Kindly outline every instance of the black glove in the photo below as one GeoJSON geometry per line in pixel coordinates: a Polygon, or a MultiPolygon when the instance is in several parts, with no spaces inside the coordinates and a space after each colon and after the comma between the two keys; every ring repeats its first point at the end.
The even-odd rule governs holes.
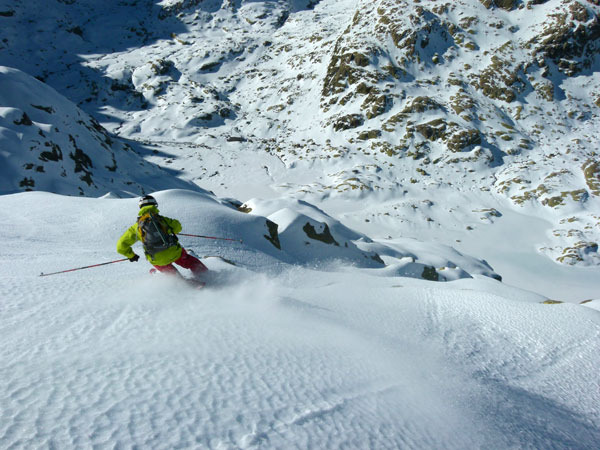
{"type": "Polygon", "coordinates": [[[129,261],[132,262],[137,262],[139,259],[139,257],[136,253],[133,257],[129,258],[129,261]]]}

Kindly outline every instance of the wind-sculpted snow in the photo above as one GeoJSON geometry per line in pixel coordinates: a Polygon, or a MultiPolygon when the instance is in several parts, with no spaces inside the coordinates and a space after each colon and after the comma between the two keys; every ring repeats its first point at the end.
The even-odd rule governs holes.
{"type": "MultiPolygon", "coordinates": [[[[471,352],[472,338],[460,328],[490,330],[482,319],[458,320],[453,317],[466,309],[449,305],[450,314],[439,314],[436,305],[448,305],[448,292],[426,295],[389,287],[374,294],[361,290],[348,297],[345,279],[319,290],[302,288],[306,281],[321,282],[316,273],[300,272],[290,278],[271,281],[249,280],[217,292],[190,292],[158,281],[118,283],[101,294],[93,291],[108,281],[106,277],[73,298],[44,298],[51,310],[29,316],[38,327],[37,337],[50,338],[42,350],[35,351],[36,336],[14,330],[11,342],[17,339],[33,350],[3,364],[1,441],[7,445],[74,447],[111,444],[159,447],[313,448],[364,447],[452,448],[523,445],[542,448],[560,445],[583,449],[598,439],[598,412],[592,401],[576,402],[593,394],[593,366],[569,379],[559,369],[544,377],[545,362],[533,361],[524,344],[541,336],[487,337],[490,348],[481,348],[473,371],[498,370],[511,381],[501,383],[492,376],[470,373],[458,359],[471,352]],[[524,376],[522,364],[530,364],[534,375],[524,376]],[[458,343],[438,344],[447,335],[458,343]],[[434,316],[441,329],[429,328],[434,316]],[[564,402],[565,392],[575,397],[564,402]],[[293,286],[296,298],[287,296],[293,286]]],[[[547,362],[568,368],[570,351],[594,365],[594,353],[586,340],[573,347],[547,340],[553,334],[546,329],[542,335],[543,349],[557,352],[547,362]]],[[[483,296],[478,301],[495,303],[485,309],[495,311],[511,305],[511,301],[483,296]]],[[[560,313],[536,306],[545,319],[550,315],[562,326],[570,324],[560,313]]],[[[79,290],[78,283],[66,283],[66,293],[79,290]]],[[[525,319],[534,319],[536,314],[526,313],[525,319]]]]}
{"type": "MultiPolygon", "coordinates": [[[[202,256],[210,271],[209,286],[199,291],[169,277],[149,275],[147,262],[116,264],[40,278],[38,274],[112,259],[116,240],[137,213],[135,199],[79,198],[32,192],[0,197],[0,236],[4,244],[0,266],[0,438],[1,448],[143,447],[148,448],[480,448],[593,448],[600,438],[600,395],[597,389],[600,333],[600,316],[594,309],[570,304],[542,305],[546,298],[480,275],[447,283],[437,283],[372,269],[347,266],[327,271],[277,259],[277,249],[260,235],[265,217],[238,212],[229,202],[205,192],[166,191],[155,193],[162,213],[180,218],[186,232],[244,238],[244,244],[191,239],[183,241],[186,248],[202,256]]],[[[302,203],[295,213],[326,217],[324,212],[302,203]]],[[[427,244],[411,244],[416,258],[427,251],[427,244]]],[[[282,204],[264,203],[264,211],[282,204]]]]}
{"type": "Polygon", "coordinates": [[[277,237],[279,248],[295,261],[315,266],[334,261],[338,264],[377,269],[373,272],[388,276],[392,274],[441,281],[453,280],[471,277],[471,274],[480,274],[501,280],[501,275],[494,272],[487,262],[463,255],[451,248],[432,244],[426,244],[411,239],[385,240],[375,242],[366,235],[350,229],[320,209],[304,201],[291,201],[287,199],[250,199],[239,208],[253,215],[264,216],[277,226],[277,237]]]}

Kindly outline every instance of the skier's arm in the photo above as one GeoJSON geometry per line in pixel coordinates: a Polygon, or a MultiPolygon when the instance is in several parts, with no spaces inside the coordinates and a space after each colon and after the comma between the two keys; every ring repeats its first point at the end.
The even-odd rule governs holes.
{"type": "Polygon", "coordinates": [[[138,240],[137,229],[137,225],[133,225],[121,236],[117,243],[117,252],[128,258],[131,258],[135,256],[135,252],[131,248],[134,243],[138,240]]]}
{"type": "Polygon", "coordinates": [[[182,231],[182,227],[181,223],[177,220],[166,217],[163,216],[163,218],[174,234],[178,234],[182,231]]]}

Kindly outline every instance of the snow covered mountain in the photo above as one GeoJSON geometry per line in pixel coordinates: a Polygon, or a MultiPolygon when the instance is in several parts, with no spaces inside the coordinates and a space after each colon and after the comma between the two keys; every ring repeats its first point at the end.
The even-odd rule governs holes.
{"type": "Polygon", "coordinates": [[[186,182],[146,161],[129,145],[112,136],[94,119],[84,113],[72,103],[45,84],[18,70],[0,66],[0,128],[2,143],[0,174],[0,194],[18,191],[40,190],[69,195],[103,195],[110,192],[116,195],[129,196],[164,188],[179,188],[198,189],[192,183],[186,182]]]}
{"type": "Polygon", "coordinates": [[[587,0],[263,0],[0,0],[0,269],[0,448],[144,447],[149,448],[593,448],[600,439],[599,381],[600,307],[600,137],[600,4],[587,0]],[[186,233],[234,239],[226,241],[180,236],[182,244],[209,266],[208,287],[199,292],[175,280],[149,276],[147,262],[116,261],[115,242],[136,217],[138,195],[153,192],[163,214],[180,219],[186,233]]]}
{"type": "MultiPolygon", "coordinates": [[[[454,212],[477,214],[484,209],[486,218],[501,217],[489,204],[498,198],[507,200],[508,208],[552,222],[552,227],[540,241],[537,250],[562,264],[597,266],[600,216],[597,123],[599,108],[599,6],[584,0],[415,2],[401,1],[194,1],[172,0],[158,1],[54,2],[52,8],[34,8],[35,2],[7,2],[0,8],[3,46],[0,63],[20,69],[45,81],[95,116],[103,125],[120,136],[157,145],[155,162],[167,167],[176,160],[186,169],[184,176],[210,189],[237,189],[239,174],[231,168],[241,161],[253,171],[255,186],[267,185],[279,194],[308,196],[310,201],[324,205],[328,197],[384,194],[389,199],[416,198],[422,201],[443,198],[448,190],[469,194],[474,189],[490,192],[467,211],[459,205],[447,205],[454,212]],[[33,22],[36,28],[34,39],[21,39],[33,22]]],[[[438,222],[423,223],[438,232],[457,219],[451,213],[438,222]]],[[[398,219],[411,213],[400,201],[398,219]]]]}

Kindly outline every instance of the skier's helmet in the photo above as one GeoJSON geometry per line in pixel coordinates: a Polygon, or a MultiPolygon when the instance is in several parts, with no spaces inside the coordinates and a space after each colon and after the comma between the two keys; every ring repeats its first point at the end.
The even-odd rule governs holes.
{"type": "Polygon", "coordinates": [[[139,199],[139,208],[140,208],[151,205],[156,206],[158,205],[156,200],[155,199],[155,198],[150,195],[147,195],[139,199]]]}

